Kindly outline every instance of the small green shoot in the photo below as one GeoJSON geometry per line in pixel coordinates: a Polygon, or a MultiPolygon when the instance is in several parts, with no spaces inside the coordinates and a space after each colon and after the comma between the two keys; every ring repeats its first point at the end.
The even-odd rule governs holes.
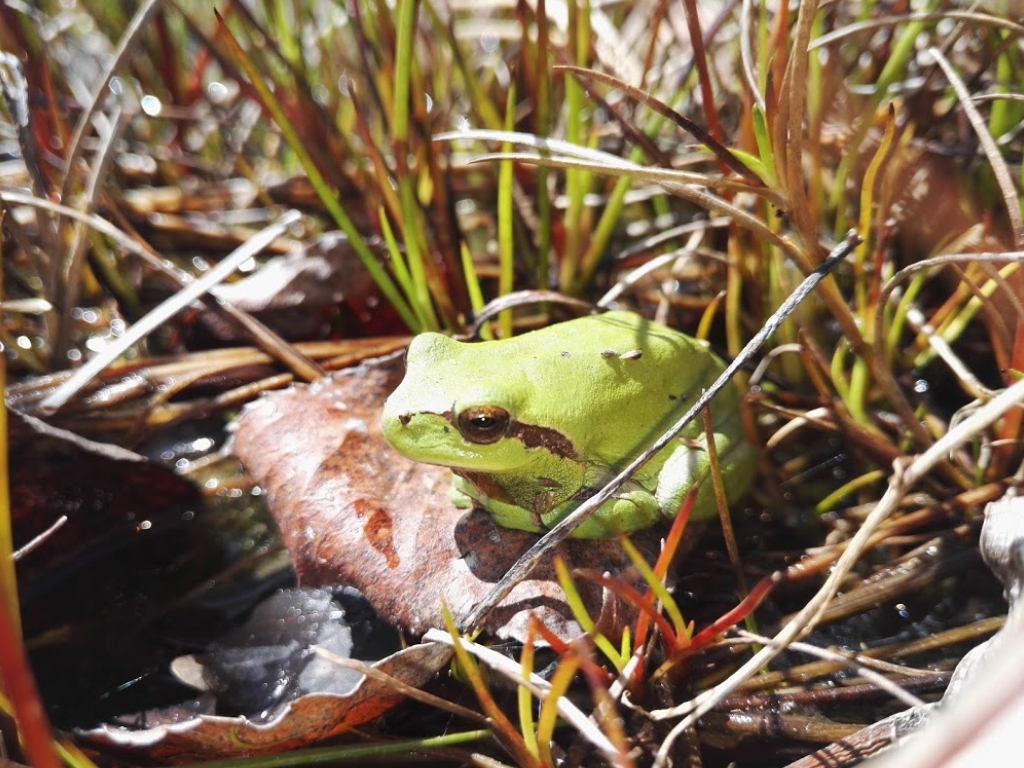
{"type": "Polygon", "coordinates": [[[444,605],[442,611],[446,628],[453,641],[453,647],[457,663],[474,691],[483,710],[487,717],[496,737],[519,765],[538,768],[542,765],[527,747],[522,736],[506,716],[491,694],[476,661],[462,646],[462,640],[449,609],[444,605]]]}
{"type": "Polygon", "coordinates": [[[595,623],[589,614],[583,600],[578,591],[563,558],[558,556],[554,561],[558,580],[574,617],[583,629],[592,639],[594,643],[614,665],[619,672],[623,670],[628,660],[628,655],[622,657],[610,640],[597,630],[595,623]]]}

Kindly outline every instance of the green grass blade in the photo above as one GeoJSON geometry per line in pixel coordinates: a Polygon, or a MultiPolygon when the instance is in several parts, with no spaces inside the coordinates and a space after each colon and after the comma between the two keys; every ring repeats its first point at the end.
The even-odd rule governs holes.
{"type": "Polygon", "coordinates": [[[385,297],[394,307],[410,330],[417,332],[422,330],[410,308],[385,270],[380,266],[351,220],[332,191],[296,132],[281,105],[218,12],[217,17],[224,36],[236,60],[243,70],[303,168],[317,193],[335,222],[345,233],[363,265],[385,297]]]}

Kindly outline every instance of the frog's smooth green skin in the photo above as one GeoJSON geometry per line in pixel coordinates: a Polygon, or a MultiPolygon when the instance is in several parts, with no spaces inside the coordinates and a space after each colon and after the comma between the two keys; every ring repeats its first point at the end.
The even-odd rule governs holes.
{"type": "MultiPolygon", "coordinates": [[[[397,450],[413,460],[451,467],[456,475],[453,496],[461,507],[476,503],[504,527],[543,533],[595,492],[679,418],[724,369],[722,361],[694,339],[629,312],[612,312],[569,321],[506,340],[464,343],[433,332],[416,336],[408,350],[406,377],[385,404],[382,417],[383,435],[397,450]]],[[[603,538],[648,527],[675,516],[691,487],[709,475],[707,451],[694,445],[704,443],[702,420],[698,418],[572,534],[580,538],[603,538]]],[[[710,404],[722,477],[730,501],[740,496],[751,478],[754,461],[752,448],[744,441],[736,388],[729,386],[710,404]]],[[[711,481],[700,484],[693,517],[713,516],[716,508],[711,481]]]]}

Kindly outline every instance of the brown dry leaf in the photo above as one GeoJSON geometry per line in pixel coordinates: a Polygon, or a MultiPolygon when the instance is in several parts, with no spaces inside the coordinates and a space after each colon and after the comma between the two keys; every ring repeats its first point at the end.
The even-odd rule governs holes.
{"type": "MultiPolygon", "coordinates": [[[[373,282],[342,232],[326,232],[292,253],[270,259],[251,275],[232,283],[226,283],[214,289],[214,295],[255,316],[286,338],[299,340],[317,337],[328,322],[331,311],[341,303],[374,291],[373,282]]],[[[205,314],[204,320],[222,341],[236,340],[240,335],[238,329],[224,323],[213,314],[205,314]]]]}
{"type": "MultiPolygon", "coordinates": [[[[303,586],[349,584],[362,591],[383,618],[416,635],[432,627],[443,628],[441,605],[446,604],[458,620],[465,616],[538,537],[533,534],[500,528],[484,512],[455,509],[448,497],[451,475],[447,469],[411,462],[392,449],[381,436],[379,421],[381,405],[405,372],[401,353],[342,371],[311,385],[301,385],[267,395],[245,409],[238,421],[233,449],[265,491],[303,586]]],[[[530,614],[536,615],[554,632],[567,640],[583,633],[567,606],[551,562],[544,563],[489,616],[486,628],[502,637],[524,638],[530,614]]],[[[568,541],[558,548],[569,566],[620,574],[632,584],[639,582],[618,541],[568,541]]],[[[604,632],[616,636],[634,612],[591,584],[579,584],[590,612],[604,632]]],[[[657,535],[648,532],[633,538],[642,551],[656,552],[657,535]]]]}
{"type": "MultiPolygon", "coordinates": [[[[160,715],[147,713],[148,728],[142,729],[106,725],[78,734],[79,738],[107,755],[119,752],[130,758],[144,754],[148,761],[159,764],[233,757],[301,748],[337,735],[374,719],[398,704],[404,697],[389,684],[364,677],[349,694],[311,694],[297,699],[286,706],[272,719],[266,722],[255,722],[244,717],[192,716],[186,712],[166,716],[168,721],[152,724],[160,715]]],[[[421,687],[450,660],[451,646],[430,642],[407,648],[371,665],[376,669],[413,687],[421,687]]]]}

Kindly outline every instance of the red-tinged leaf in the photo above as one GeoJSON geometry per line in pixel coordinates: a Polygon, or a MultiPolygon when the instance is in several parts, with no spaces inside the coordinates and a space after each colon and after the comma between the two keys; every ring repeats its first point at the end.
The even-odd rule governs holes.
{"type": "Polygon", "coordinates": [[[696,651],[708,644],[716,637],[745,618],[756,609],[770,592],[776,582],[776,575],[764,577],[737,606],[726,613],[712,624],[699,632],[691,639],[685,650],[696,651]]]}
{"type": "Polygon", "coordinates": [[[634,651],[642,647],[651,621],[656,625],[668,644],[672,647],[678,643],[675,630],[658,608],[654,600],[653,593],[642,594],[636,589],[629,585],[617,580],[592,571],[588,572],[577,570],[579,574],[615,593],[620,599],[635,607],[640,613],[636,638],[633,643],[634,651]]]}
{"type": "MultiPolygon", "coordinates": [[[[144,755],[148,763],[162,764],[291,750],[314,744],[342,733],[378,717],[403,700],[404,696],[387,683],[364,677],[349,694],[311,694],[294,700],[269,722],[256,722],[243,717],[193,716],[186,712],[167,713],[167,719],[161,722],[158,714],[146,713],[147,728],[107,726],[80,733],[79,737],[108,755],[112,752],[135,757],[144,755]]],[[[427,643],[406,648],[372,665],[376,669],[413,687],[421,687],[449,662],[452,648],[445,644],[427,643]]]]}
{"type": "MultiPolygon", "coordinates": [[[[663,581],[682,544],[688,521],[693,508],[696,496],[695,491],[691,491],[684,500],[666,538],[661,551],[653,569],[656,576],[663,581]]],[[[654,611],[642,610],[635,631],[633,646],[634,650],[642,648],[646,641],[651,619],[657,616],[662,618],[660,612],[654,611]]],[[[653,590],[648,589],[644,602],[653,606],[654,599],[653,590]]],[[[675,631],[665,632],[665,627],[661,627],[663,635],[667,641],[671,638],[675,643],[675,631]]]]}
{"type": "Polygon", "coordinates": [[[546,643],[550,646],[552,650],[560,656],[563,656],[570,651],[570,645],[564,640],[556,635],[538,618],[532,616],[531,626],[535,628],[536,634],[546,643]]]}

